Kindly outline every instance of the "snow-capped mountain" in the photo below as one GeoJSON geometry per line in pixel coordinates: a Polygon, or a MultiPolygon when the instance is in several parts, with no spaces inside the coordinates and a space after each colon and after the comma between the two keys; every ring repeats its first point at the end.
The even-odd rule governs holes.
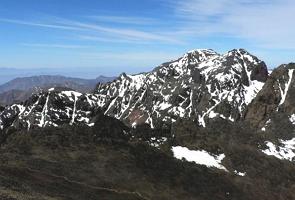
{"type": "Polygon", "coordinates": [[[210,119],[220,117],[232,121],[238,120],[242,117],[247,106],[261,89],[268,76],[267,68],[264,62],[242,49],[236,49],[222,55],[210,49],[190,51],[178,59],[161,65],[150,72],[133,75],[122,74],[111,83],[99,84],[94,94],[82,94],[77,92],[59,89],[51,90],[33,96],[23,104],[17,104],[4,108],[0,115],[0,124],[2,128],[12,125],[18,127],[24,127],[29,128],[35,126],[57,126],[64,123],[68,124],[81,123],[91,124],[92,112],[101,108],[105,114],[123,121],[131,126],[147,123],[154,127],[168,126],[179,118],[185,118],[194,120],[200,125],[205,127],[210,119]]]}
{"type": "Polygon", "coordinates": [[[112,82],[107,84],[100,84],[97,89],[96,93],[99,97],[99,104],[105,109],[105,114],[122,120],[128,124],[133,126],[144,123],[148,123],[153,127],[161,127],[164,123],[169,124],[180,118],[190,118],[198,121],[198,123],[204,127],[209,119],[217,117],[221,117],[233,121],[240,119],[244,112],[246,107],[261,89],[268,76],[267,68],[264,62],[242,49],[237,50],[235,49],[223,55],[219,54],[212,50],[196,50],[188,52],[182,57],[174,61],[163,64],[150,72],[134,75],[130,75],[122,74],[119,78],[112,82]]]}
{"type": "Polygon", "coordinates": [[[7,107],[3,109],[0,115],[0,128],[2,129],[11,126],[29,129],[33,127],[57,126],[64,124],[73,124],[82,123],[91,126],[91,120],[95,112],[98,108],[97,99],[94,95],[90,94],[84,94],[71,90],[63,88],[52,88],[46,92],[42,92],[37,95],[35,94],[30,98],[23,104],[15,104],[7,107]]]}

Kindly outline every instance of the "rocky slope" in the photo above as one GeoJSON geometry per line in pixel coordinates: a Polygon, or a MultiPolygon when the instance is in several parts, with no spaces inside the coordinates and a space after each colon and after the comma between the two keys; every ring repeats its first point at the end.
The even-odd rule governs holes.
{"type": "Polygon", "coordinates": [[[20,90],[9,90],[11,91],[4,92],[0,94],[0,104],[3,105],[9,105],[17,103],[21,103],[21,102],[26,100],[35,93],[39,93],[37,91],[31,90],[26,91],[20,90]]]}
{"type": "Polygon", "coordinates": [[[282,65],[275,69],[271,74],[269,78],[266,82],[262,90],[258,94],[257,96],[249,106],[245,115],[245,119],[253,125],[263,129],[264,130],[269,126],[275,121],[280,119],[285,121],[291,123],[295,124],[295,64],[290,64],[286,65],[282,65]]]}
{"type": "Polygon", "coordinates": [[[91,125],[91,121],[93,114],[99,109],[98,100],[96,96],[91,94],[83,94],[69,89],[63,88],[50,88],[47,92],[43,92],[34,95],[22,104],[15,104],[11,106],[7,106],[1,111],[0,118],[0,127],[3,129],[7,127],[12,126],[19,128],[24,128],[29,129],[33,127],[58,126],[64,124],[72,124],[81,123],[91,125]]]}
{"type": "Polygon", "coordinates": [[[175,200],[216,200],[251,200],[255,199],[264,200],[279,200],[294,199],[295,167],[290,162],[286,162],[264,154],[258,150],[256,145],[259,138],[257,134],[246,132],[249,128],[238,125],[234,128],[226,119],[214,125],[223,129],[216,129],[211,123],[204,129],[200,127],[196,129],[190,126],[178,124],[175,131],[177,138],[167,136],[167,141],[155,148],[146,144],[147,136],[163,134],[158,130],[139,127],[131,130],[120,121],[102,114],[97,114],[93,127],[75,125],[71,126],[49,127],[33,129],[28,131],[9,129],[0,141],[0,198],[4,200],[33,199],[79,200],[83,199],[128,200],[175,200]],[[191,161],[189,157],[177,151],[182,149],[195,161],[189,162],[181,158],[191,161]],[[180,137],[184,132],[180,130],[190,130],[191,135],[180,137]],[[214,160],[218,160],[218,165],[213,165],[214,160]],[[218,153],[223,156],[215,157],[218,153]],[[185,149],[179,145],[186,145],[185,149]],[[215,145],[217,150],[212,150],[215,145]],[[228,131],[222,131],[225,127],[228,131]]]}
{"type": "Polygon", "coordinates": [[[212,118],[219,117],[234,121],[238,120],[242,117],[246,107],[261,89],[268,76],[267,68],[264,62],[242,49],[237,50],[235,49],[223,55],[218,54],[212,50],[197,50],[186,53],[183,57],[171,62],[165,63],[148,73],[133,75],[122,74],[119,78],[110,83],[104,84],[100,84],[95,92],[99,97],[104,108],[105,114],[122,120],[128,124],[133,126],[144,123],[148,123],[153,127],[159,127],[174,122],[179,118],[188,118],[196,120],[200,125],[205,126],[208,120],[212,118]]]}

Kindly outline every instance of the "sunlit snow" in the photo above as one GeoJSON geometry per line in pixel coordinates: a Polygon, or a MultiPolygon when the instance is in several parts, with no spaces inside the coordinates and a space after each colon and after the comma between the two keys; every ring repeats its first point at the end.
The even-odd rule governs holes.
{"type": "Polygon", "coordinates": [[[224,154],[216,155],[209,154],[209,153],[203,150],[202,151],[190,150],[188,148],[179,146],[174,146],[176,147],[172,147],[172,150],[175,158],[179,159],[183,159],[183,158],[190,162],[194,162],[201,165],[205,165],[208,167],[214,167],[220,169],[226,170],[226,168],[220,164],[225,157],[225,155],[224,154]]]}
{"type": "Polygon", "coordinates": [[[289,88],[291,83],[294,70],[295,69],[290,69],[288,73],[289,79],[287,83],[285,85],[284,91],[280,86],[281,96],[281,100],[279,104],[279,106],[283,104],[285,101],[289,88]]]}
{"type": "Polygon", "coordinates": [[[283,144],[281,146],[277,146],[271,142],[266,142],[266,145],[268,148],[262,151],[264,153],[268,155],[274,156],[280,159],[284,159],[286,160],[293,161],[293,160],[295,156],[295,138],[294,138],[290,140],[283,140],[279,141],[283,144]]]}
{"type": "Polygon", "coordinates": [[[235,169],[234,173],[239,176],[246,176],[246,172],[240,172],[236,170],[235,169]]]}
{"type": "Polygon", "coordinates": [[[290,116],[289,119],[291,123],[295,125],[295,114],[294,114],[290,116]]]}

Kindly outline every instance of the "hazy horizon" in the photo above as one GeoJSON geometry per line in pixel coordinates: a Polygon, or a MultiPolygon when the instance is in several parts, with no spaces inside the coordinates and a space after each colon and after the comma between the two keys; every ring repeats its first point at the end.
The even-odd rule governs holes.
{"type": "MultiPolygon", "coordinates": [[[[94,79],[100,76],[113,77],[119,76],[120,74],[125,73],[130,74],[134,74],[151,71],[158,66],[166,62],[177,59],[183,55],[183,54],[167,60],[163,60],[162,62],[157,64],[154,66],[144,66],[144,65],[136,67],[127,67],[119,66],[112,71],[109,70],[109,67],[88,67],[90,68],[81,67],[61,68],[63,67],[33,68],[26,68],[4,67],[0,67],[0,84],[3,84],[12,80],[16,78],[21,78],[34,76],[47,75],[61,76],[77,78],[86,79],[94,79]]],[[[269,71],[278,66],[268,66],[269,71]]],[[[225,52],[217,52],[220,53],[227,53],[225,52]]],[[[280,63],[283,64],[289,64],[287,63],[280,63]]]]}
{"type": "Polygon", "coordinates": [[[117,76],[121,73],[112,74],[101,71],[101,69],[85,69],[83,68],[79,69],[79,68],[68,70],[56,68],[30,68],[26,69],[8,68],[1,68],[0,66],[0,84],[3,84],[12,80],[16,78],[21,78],[35,76],[47,75],[71,77],[75,78],[90,79],[94,79],[100,76],[113,77],[117,76]]]}

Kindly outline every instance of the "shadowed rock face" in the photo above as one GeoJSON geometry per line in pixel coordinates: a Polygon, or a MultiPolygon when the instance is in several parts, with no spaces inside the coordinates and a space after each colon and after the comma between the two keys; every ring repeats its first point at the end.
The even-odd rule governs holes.
{"type": "Polygon", "coordinates": [[[254,68],[251,73],[251,80],[256,80],[262,82],[266,82],[266,81],[268,78],[268,71],[265,63],[263,61],[262,63],[254,68]]]}
{"type": "Polygon", "coordinates": [[[137,125],[143,123],[148,123],[153,127],[158,127],[164,124],[169,125],[180,117],[195,119],[200,125],[205,126],[211,118],[220,117],[233,121],[240,119],[243,114],[246,107],[256,95],[261,88],[268,77],[268,73],[266,65],[256,57],[241,49],[235,49],[223,55],[218,54],[212,50],[197,50],[186,53],[183,57],[155,68],[152,72],[134,75],[129,75],[123,74],[113,82],[99,85],[95,93],[102,99],[102,103],[106,114],[122,120],[130,125],[137,125]]]}
{"type": "Polygon", "coordinates": [[[265,126],[266,122],[270,120],[275,115],[283,115],[292,116],[295,112],[295,64],[290,64],[286,65],[282,65],[275,69],[270,76],[266,82],[264,86],[253,101],[249,106],[245,115],[245,119],[250,122],[254,126],[262,128],[261,127],[265,126]]]}

